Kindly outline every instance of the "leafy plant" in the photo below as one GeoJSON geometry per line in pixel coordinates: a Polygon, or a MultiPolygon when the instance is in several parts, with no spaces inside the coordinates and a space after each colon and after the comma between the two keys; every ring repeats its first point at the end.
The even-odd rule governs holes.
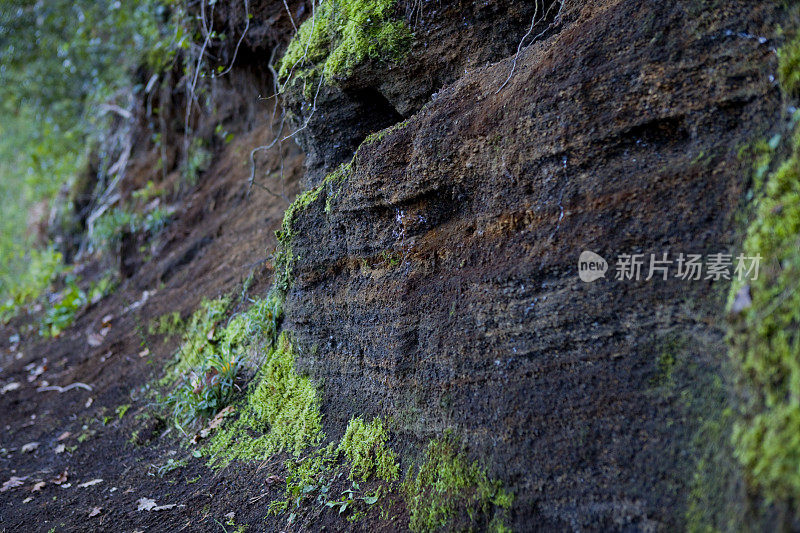
{"type": "Polygon", "coordinates": [[[335,501],[329,501],[324,504],[328,507],[333,507],[338,508],[338,513],[341,514],[345,513],[348,509],[353,507],[358,501],[362,501],[368,505],[373,505],[378,501],[379,497],[377,493],[370,495],[358,495],[360,491],[359,483],[353,482],[350,488],[341,493],[345,497],[335,501]]]}
{"type": "Polygon", "coordinates": [[[39,335],[46,337],[55,337],[72,324],[77,314],[88,302],[86,295],[78,286],[74,280],[70,280],[60,294],[56,296],[56,301],[45,313],[41,320],[39,328],[39,335]]]}
{"type": "Polygon", "coordinates": [[[212,416],[220,409],[229,404],[233,394],[235,381],[241,367],[241,362],[234,357],[229,358],[219,352],[213,352],[202,363],[200,367],[191,371],[172,394],[167,399],[168,404],[173,405],[173,415],[176,426],[180,428],[191,425],[199,419],[212,416]]]}
{"type": "Polygon", "coordinates": [[[202,139],[194,138],[189,148],[184,161],[181,167],[181,173],[183,182],[189,186],[193,186],[197,183],[199,175],[208,168],[211,161],[211,152],[206,148],[205,143],[202,139]]]}

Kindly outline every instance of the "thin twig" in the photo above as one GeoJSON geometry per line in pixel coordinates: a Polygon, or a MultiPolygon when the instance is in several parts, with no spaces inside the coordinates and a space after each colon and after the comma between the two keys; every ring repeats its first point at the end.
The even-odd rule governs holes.
{"type": "MultiPolygon", "coordinates": [[[[201,0],[201,17],[202,27],[205,34],[205,38],[199,53],[194,75],[192,83],[189,89],[186,112],[184,132],[184,148],[188,151],[188,133],[192,102],[196,101],[195,90],[197,81],[200,71],[205,51],[211,39],[211,26],[206,27],[205,6],[205,0],[201,0]]],[[[214,6],[212,4],[211,15],[213,21],[214,6]]]]}
{"type": "Polygon", "coordinates": [[[249,11],[248,0],[244,0],[245,8],[245,14],[246,24],[242,34],[237,44],[230,64],[226,70],[215,76],[220,77],[228,73],[232,69],[234,64],[241,44],[246,35],[250,25],[250,18],[249,11]]]}
{"type": "Polygon", "coordinates": [[[298,31],[298,27],[296,25],[286,0],[282,0],[284,5],[291,22],[294,29],[295,33],[298,31]]]}
{"type": "Polygon", "coordinates": [[[80,382],[76,382],[71,384],[64,387],[56,386],[45,386],[37,388],[37,392],[54,391],[61,393],[63,393],[76,388],[82,388],[88,391],[92,392],[92,387],[86,384],[80,382]]]}
{"type": "Polygon", "coordinates": [[[524,43],[531,34],[536,25],[541,21],[546,20],[552,9],[558,2],[559,6],[559,9],[553,22],[546,28],[531,40],[531,44],[535,42],[540,37],[553,26],[560,16],[563,6],[564,0],[552,3],[542,18],[537,21],[536,18],[539,8],[539,4],[537,0],[535,4],[535,10],[529,30],[523,37],[519,44],[513,59],[511,71],[506,79],[503,83],[497,90],[494,95],[499,94],[512,78],[516,68],[519,55],[523,49],[524,43]]]}

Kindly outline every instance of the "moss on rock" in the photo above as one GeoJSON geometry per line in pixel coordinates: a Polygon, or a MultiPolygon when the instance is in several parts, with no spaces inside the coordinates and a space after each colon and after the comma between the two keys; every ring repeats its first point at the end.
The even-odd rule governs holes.
{"type": "Polygon", "coordinates": [[[387,432],[380,418],[376,418],[367,425],[360,416],[350,420],[337,450],[343,452],[351,465],[350,478],[366,481],[373,475],[378,478],[387,481],[394,481],[398,479],[399,467],[395,453],[386,446],[387,432]]]}
{"type": "Polygon", "coordinates": [[[309,19],[304,22],[291,42],[279,64],[278,75],[285,82],[295,74],[300,78],[323,76],[328,83],[337,78],[348,75],[358,64],[369,58],[391,61],[399,60],[407,50],[411,40],[411,33],[405,22],[395,18],[396,0],[324,0],[309,19]]]}
{"type": "Polygon", "coordinates": [[[425,453],[425,459],[415,476],[410,471],[403,485],[410,516],[409,528],[413,531],[432,531],[442,529],[454,529],[456,520],[462,520],[466,516],[471,524],[478,520],[478,512],[486,518],[494,514],[489,524],[489,529],[496,531],[506,530],[501,511],[510,508],[513,501],[513,496],[504,490],[500,481],[490,479],[484,470],[475,462],[470,463],[459,448],[451,435],[430,442],[425,453]]]}
{"type": "Polygon", "coordinates": [[[324,436],[322,432],[322,419],[317,391],[310,379],[297,373],[294,368],[294,348],[284,332],[256,378],[254,387],[240,407],[241,415],[233,424],[214,435],[203,452],[210,457],[210,463],[224,466],[234,459],[253,460],[267,458],[283,450],[297,456],[307,447],[318,445],[324,436]]]}
{"type": "MultiPolygon", "coordinates": [[[[735,454],[744,466],[751,484],[758,487],[768,501],[779,499],[800,499],[800,363],[800,293],[797,289],[800,276],[800,129],[795,128],[788,158],[769,176],[757,201],[756,214],[748,229],[743,248],[744,256],[761,256],[759,278],[750,282],[747,288],[742,281],[734,282],[730,296],[731,303],[741,291],[748,291],[753,304],[743,310],[730,336],[733,357],[741,371],[748,390],[748,404],[743,406],[743,416],[733,432],[735,454]]],[[[794,93],[800,82],[800,39],[796,39],[780,50],[780,75],[785,93],[794,93]]]]}

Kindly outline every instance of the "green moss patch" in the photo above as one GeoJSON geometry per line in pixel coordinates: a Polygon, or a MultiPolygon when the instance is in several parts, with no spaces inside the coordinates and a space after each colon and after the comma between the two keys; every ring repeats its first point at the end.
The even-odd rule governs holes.
{"type": "Polygon", "coordinates": [[[477,522],[479,513],[485,518],[492,517],[488,529],[496,531],[505,530],[502,511],[511,507],[513,497],[503,489],[500,481],[490,479],[477,462],[469,462],[452,437],[447,436],[442,439],[432,441],[427,448],[424,461],[415,475],[409,474],[403,485],[410,516],[410,530],[415,531],[432,531],[442,529],[457,529],[466,516],[471,524],[477,522]]]}
{"type": "Polygon", "coordinates": [[[278,74],[282,82],[294,77],[302,78],[324,76],[328,82],[347,75],[360,63],[369,58],[396,62],[406,53],[411,41],[411,33],[405,22],[396,18],[396,0],[324,0],[316,9],[312,17],[304,22],[291,42],[279,64],[278,74]]]}
{"type": "Polygon", "coordinates": [[[319,444],[324,436],[322,432],[322,422],[317,391],[308,377],[297,374],[294,368],[294,349],[285,332],[280,338],[275,348],[271,350],[245,402],[240,408],[241,416],[230,426],[215,434],[204,452],[210,459],[211,464],[224,465],[235,459],[250,460],[265,459],[279,452],[286,451],[297,456],[306,448],[319,444]]]}
{"type": "MultiPolygon", "coordinates": [[[[734,282],[730,297],[731,303],[741,291],[748,291],[753,303],[742,311],[730,335],[731,353],[741,372],[747,391],[747,404],[743,406],[742,420],[736,424],[733,436],[736,455],[745,468],[751,485],[758,487],[767,500],[800,498],[800,367],[800,224],[800,132],[796,127],[788,158],[768,177],[758,198],[754,219],[748,229],[743,248],[745,256],[762,256],[759,277],[746,286],[741,282],[734,282]]],[[[780,75],[784,90],[794,94],[800,81],[800,40],[795,39],[780,51],[780,75]]]]}
{"type": "Polygon", "coordinates": [[[398,480],[399,466],[394,452],[386,447],[387,433],[380,419],[376,418],[367,425],[360,416],[350,420],[344,435],[339,445],[338,450],[344,453],[351,466],[350,478],[365,481],[373,475],[380,479],[391,481],[398,480]]]}

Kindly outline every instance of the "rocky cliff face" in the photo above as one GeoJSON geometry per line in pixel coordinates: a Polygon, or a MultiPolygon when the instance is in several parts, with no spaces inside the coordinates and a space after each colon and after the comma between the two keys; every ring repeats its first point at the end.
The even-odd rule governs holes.
{"type": "MultiPolygon", "coordinates": [[[[122,285],[115,295],[89,307],[59,340],[3,342],[2,378],[19,386],[1,392],[9,432],[0,454],[2,477],[70,472],[70,480],[101,478],[121,489],[105,509],[121,526],[212,528],[231,513],[257,530],[503,530],[553,530],[798,529],[791,498],[767,500],[735,453],[731,438],[734,411],[752,402],[728,353],[730,278],[680,279],[678,256],[738,253],[752,208],[754,146],[765,139],[776,154],[784,150],[793,110],[778,81],[778,53],[798,15],[783,3],[732,1],[537,0],[533,2],[381,0],[293,1],[205,2],[212,27],[229,35],[208,50],[221,75],[205,82],[202,106],[186,106],[185,75],[176,68],[160,75],[158,90],[132,108],[130,164],[121,192],[123,200],[164,172],[164,185],[180,181],[186,123],[208,142],[211,161],[194,189],[176,199],[175,220],[155,245],[132,239],[121,250],[122,285]],[[177,310],[187,321],[203,299],[233,295],[226,317],[207,324],[200,343],[219,346],[235,315],[266,294],[283,309],[271,316],[271,326],[282,331],[281,344],[243,345],[254,359],[238,379],[230,413],[189,443],[196,453],[165,490],[161,465],[177,465],[187,443],[153,407],[152,393],[179,352],[178,341],[145,335],[143,325],[177,310]],[[324,498],[353,486],[343,470],[293,496],[289,484],[302,461],[334,462],[324,446],[358,441],[355,428],[379,442],[365,453],[372,460],[389,448],[401,475],[362,483],[382,499],[340,516],[324,498]],[[315,424],[316,434],[296,436],[294,446],[262,458],[251,448],[222,470],[205,465],[215,436],[234,428],[222,442],[232,449],[279,424],[246,427],[255,387],[277,412],[301,388],[315,424]],[[578,276],[578,257],[591,250],[609,263],[605,277],[587,283],[578,276]],[[263,362],[278,350],[284,380],[295,380],[273,401],[263,362]],[[93,386],[43,398],[29,383],[87,382],[93,386]],[[642,262],[636,279],[617,279],[618,260],[639,254],[642,262]],[[183,504],[168,513],[139,512],[140,497],[183,504]],[[66,429],[80,442],[66,455],[50,453],[66,429]],[[340,21],[336,8],[371,17],[355,30],[340,21]],[[649,270],[652,256],[671,261],[666,278],[649,270]],[[9,455],[30,441],[43,443],[38,453],[9,455]],[[269,508],[290,496],[307,506],[269,508]],[[231,143],[215,137],[215,126],[236,134],[231,143]],[[305,26],[316,15],[328,34],[305,26]],[[150,142],[156,118],[163,145],[150,142]],[[415,506],[425,499],[427,523],[415,506]],[[332,49],[351,38],[346,51],[332,49]],[[293,50],[303,58],[287,64],[293,50]]],[[[79,528],[100,500],[87,490],[38,507],[38,516],[79,528]]],[[[9,504],[0,515],[0,528],[29,524],[26,508],[9,504]]],[[[95,205],[87,200],[79,227],[95,205]]]]}
{"type": "MultiPolygon", "coordinates": [[[[517,56],[509,53],[524,33],[523,16],[483,6],[492,16],[443,8],[425,20],[437,20],[433,34],[451,22],[450,38],[473,53],[458,53],[460,67],[433,71],[435,82],[421,75],[416,65],[434,65],[443,51],[415,47],[400,74],[373,69],[352,74],[351,86],[394,77],[410,97],[399,97],[393,79],[374,88],[409,120],[361,146],[344,173],[319,185],[320,194],[292,222],[293,283],[286,300],[286,326],[300,341],[299,367],[324,385],[324,411],[340,433],[350,417],[361,412],[393,419],[400,443],[418,444],[452,427],[465,438],[472,456],[487,459],[493,473],[515,491],[514,522],[518,528],[673,528],[683,523],[695,461],[690,397],[711,397],[706,386],[726,359],[722,320],[728,284],[724,281],[675,279],[647,278],[647,260],[640,281],[614,280],[614,260],[622,254],[698,254],[729,253],[735,242],[734,220],[749,179],[749,162],[738,158],[740,148],[785,118],[774,80],[776,6],[741,2],[710,8],[697,2],[565,2],[540,37],[517,56]],[[588,285],[577,277],[577,259],[583,249],[597,252],[612,264],[606,278],[588,285]],[[443,86],[420,111],[414,103],[438,83],[443,86]],[[667,353],[674,338],[681,338],[679,362],[667,353]],[[485,28],[514,27],[500,39],[485,28]]],[[[307,143],[324,152],[323,133],[348,120],[340,108],[329,109],[327,96],[316,102],[319,130],[309,133],[307,143]]]]}

